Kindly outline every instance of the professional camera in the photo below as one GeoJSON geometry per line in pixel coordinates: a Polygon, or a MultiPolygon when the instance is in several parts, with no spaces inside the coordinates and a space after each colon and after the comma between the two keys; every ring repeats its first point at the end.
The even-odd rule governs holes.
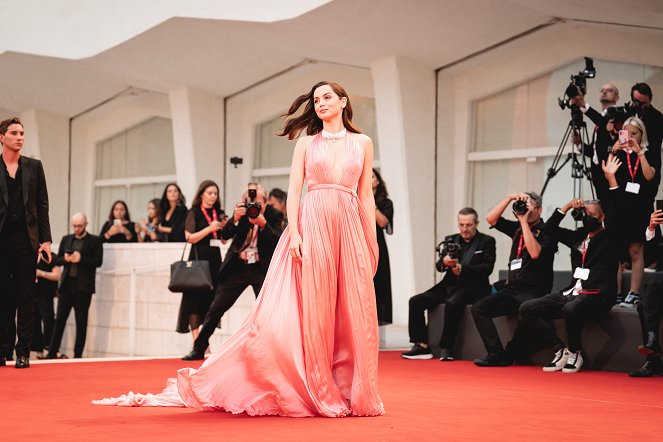
{"type": "Polygon", "coordinates": [[[584,208],[575,208],[571,210],[571,217],[572,217],[574,221],[582,221],[584,216],[585,216],[585,212],[584,208]]]}
{"type": "Polygon", "coordinates": [[[558,98],[558,103],[561,109],[570,108],[575,108],[576,106],[571,105],[570,100],[580,95],[586,95],[586,78],[595,78],[596,71],[593,65],[593,59],[585,56],[585,69],[576,75],[571,75],[571,81],[566,89],[564,98],[558,98]]]}
{"type": "Polygon", "coordinates": [[[458,259],[460,256],[461,248],[460,244],[456,242],[449,238],[448,238],[438,244],[437,249],[439,257],[441,258],[447,255],[452,259],[458,259]]]}
{"type": "Polygon", "coordinates": [[[524,214],[528,212],[527,202],[523,200],[517,200],[513,203],[512,208],[513,214],[520,215],[524,214]]]}
{"type": "Polygon", "coordinates": [[[257,196],[257,189],[253,188],[249,188],[247,193],[248,195],[248,200],[245,201],[244,206],[246,209],[246,214],[249,218],[253,219],[258,218],[261,212],[261,205],[255,201],[257,196]]]}

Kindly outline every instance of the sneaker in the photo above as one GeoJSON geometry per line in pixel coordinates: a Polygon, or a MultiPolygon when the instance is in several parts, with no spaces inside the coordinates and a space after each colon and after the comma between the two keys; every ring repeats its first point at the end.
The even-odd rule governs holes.
{"type": "Polygon", "coordinates": [[[454,361],[454,358],[450,350],[445,348],[444,347],[441,351],[439,360],[442,361],[454,361]]]}
{"type": "Polygon", "coordinates": [[[616,299],[616,303],[617,305],[623,303],[626,297],[626,294],[622,292],[620,292],[619,294],[618,292],[616,299]]]}
{"type": "Polygon", "coordinates": [[[637,305],[639,301],[639,293],[635,292],[629,292],[627,296],[625,297],[624,301],[619,304],[620,307],[629,308],[635,308],[637,305]]]}
{"type": "Polygon", "coordinates": [[[432,359],[433,357],[432,353],[429,347],[426,348],[422,347],[418,344],[414,344],[410,350],[406,352],[401,353],[401,357],[408,359],[432,359]]]}
{"type": "Polygon", "coordinates": [[[562,368],[562,373],[574,373],[580,370],[583,364],[583,360],[580,349],[576,352],[569,352],[569,354],[566,365],[562,368]]]}
{"type": "Polygon", "coordinates": [[[550,363],[543,367],[543,371],[548,372],[552,372],[562,370],[566,365],[569,358],[570,353],[568,349],[564,348],[557,351],[554,358],[550,363]]]}
{"type": "Polygon", "coordinates": [[[508,356],[502,355],[488,354],[485,358],[481,359],[475,359],[474,364],[481,367],[502,367],[511,366],[513,362],[508,356]]]}

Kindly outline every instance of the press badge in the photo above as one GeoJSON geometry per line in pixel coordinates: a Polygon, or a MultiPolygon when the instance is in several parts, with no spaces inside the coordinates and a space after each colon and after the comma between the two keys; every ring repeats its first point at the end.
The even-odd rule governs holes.
{"type": "Polygon", "coordinates": [[[639,183],[631,182],[627,182],[626,185],[625,191],[628,192],[635,194],[639,194],[640,186],[640,184],[639,183]]]}
{"type": "Polygon", "coordinates": [[[257,262],[258,252],[257,248],[251,247],[247,249],[246,250],[246,260],[247,264],[254,264],[257,262]]]}
{"type": "Polygon", "coordinates": [[[590,269],[586,268],[579,267],[575,269],[573,277],[577,279],[579,279],[585,281],[589,278],[590,269]]]}
{"type": "Polygon", "coordinates": [[[215,247],[220,248],[222,244],[220,239],[216,239],[212,238],[214,239],[210,239],[210,247],[215,247]]]}
{"type": "Polygon", "coordinates": [[[518,258],[519,259],[513,259],[510,264],[510,269],[511,271],[521,269],[522,265],[522,259],[518,258]]]}

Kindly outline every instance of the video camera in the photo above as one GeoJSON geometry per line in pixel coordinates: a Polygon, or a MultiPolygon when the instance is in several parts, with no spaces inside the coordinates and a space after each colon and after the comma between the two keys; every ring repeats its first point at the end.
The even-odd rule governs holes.
{"type": "Polygon", "coordinates": [[[617,130],[621,129],[625,121],[629,118],[642,113],[642,107],[641,103],[637,101],[627,102],[622,106],[618,106],[610,107],[606,109],[606,117],[613,120],[613,123],[616,129],[617,130]]]}
{"type": "Polygon", "coordinates": [[[567,107],[572,109],[577,107],[570,104],[570,99],[574,98],[580,95],[586,95],[586,78],[595,78],[596,71],[593,65],[593,59],[585,56],[585,69],[576,75],[571,75],[571,81],[565,91],[564,98],[558,98],[558,104],[563,111],[567,107]]]}
{"type": "Polygon", "coordinates": [[[246,214],[249,218],[254,219],[259,217],[262,209],[261,205],[255,201],[257,196],[257,189],[253,188],[249,188],[247,194],[249,199],[245,201],[244,206],[246,209],[246,214]]]}
{"type": "Polygon", "coordinates": [[[461,252],[461,248],[460,244],[454,241],[450,238],[447,238],[441,242],[437,246],[437,251],[440,259],[444,257],[444,256],[449,255],[453,259],[459,259],[461,252]]]}

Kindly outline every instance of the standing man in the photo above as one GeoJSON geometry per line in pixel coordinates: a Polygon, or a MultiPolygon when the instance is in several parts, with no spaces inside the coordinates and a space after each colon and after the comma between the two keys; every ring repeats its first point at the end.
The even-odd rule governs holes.
{"type": "MultiPolygon", "coordinates": [[[[28,158],[20,154],[24,141],[24,127],[20,120],[16,117],[0,122],[0,141],[2,148],[0,178],[0,345],[5,347],[15,338],[9,335],[9,324],[17,314],[16,368],[28,368],[31,341],[34,333],[36,285],[35,284],[37,260],[51,261],[51,236],[48,210],[49,206],[46,182],[42,164],[39,160],[28,158]]],[[[0,367],[5,365],[6,348],[0,352],[0,367]]]]}
{"type": "Polygon", "coordinates": [[[446,274],[443,280],[425,292],[414,296],[409,301],[409,319],[408,324],[410,340],[413,344],[411,350],[400,354],[407,359],[431,359],[433,356],[429,346],[429,341],[424,313],[445,302],[444,328],[440,341],[441,354],[440,361],[453,361],[453,346],[465,307],[490,293],[489,277],[493,270],[496,256],[495,239],[478,231],[478,213],[472,208],[467,207],[458,211],[458,222],[459,233],[445,237],[445,250],[440,252],[440,257],[436,265],[437,270],[446,274]],[[449,254],[450,245],[454,253],[449,254]]]}
{"type": "Polygon", "coordinates": [[[283,227],[287,226],[287,212],[286,208],[287,204],[287,192],[286,192],[279,188],[275,188],[270,191],[269,196],[267,200],[267,204],[272,206],[273,208],[282,213],[284,217],[283,222],[283,227]]]}
{"type": "Polygon", "coordinates": [[[507,354],[500,340],[492,318],[517,313],[522,302],[540,297],[551,291],[553,282],[553,259],[558,246],[555,238],[544,231],[544,224],[541,218],[542,200],[538,194],[531,192],[523,194],[512,194],[507,196],[490,211],[486,217],[487,222],[493,227],[512,238],[512,244],[509,260],[509,270],[506,284],[503,289],[480,300],[473,304],[472,312],[475,323],[488,353],[484,359],[477,359],[473,362],[479,366],[507,366],[512,364],[515,355],[507,354]],[[514,200],[513,212],[518,221],[509,221],[501,216],[505,209],[514,200]]]}
{"type": "Polygon", "coordinates": [[[67,319],[73,307],[75,312],[76,326],[76,335],[74,349],[74,358],[81,358],[85,344],[89,309],[92,296],[95,291],[96,268],[102,266],[103,252],[103,243],[100,237],[90,234],[86,230],[88,222],[86,216],[80,212],[72,216],[71,223],[74,233],[64,236],[61,241],[58,255],[55,264],[64,266],[59,285],[59,299],[53,336],[47,358],[51,359],[65,357],[58,354],[67,319]]]}
{"type": "Polygon", "coordinates": [[[247,192],[242,196],[244,201],[235,205],[233,218],[226,223],[221,231],[221,237],[224,241],[232,238],[232,242],[218,273],[218,284],[214,299],[206,315],[199,335],[195,341],[193,350],[181,359],[186,360],[202,360],[209,344],[209,340],[224,313],[232,306],[247,287],[251,285],[257,298],[261,289],[273,254],[282,232],[283,214],[266,203],[267,195],[263,187],[255,183],[249,183],[247,192]]]}

